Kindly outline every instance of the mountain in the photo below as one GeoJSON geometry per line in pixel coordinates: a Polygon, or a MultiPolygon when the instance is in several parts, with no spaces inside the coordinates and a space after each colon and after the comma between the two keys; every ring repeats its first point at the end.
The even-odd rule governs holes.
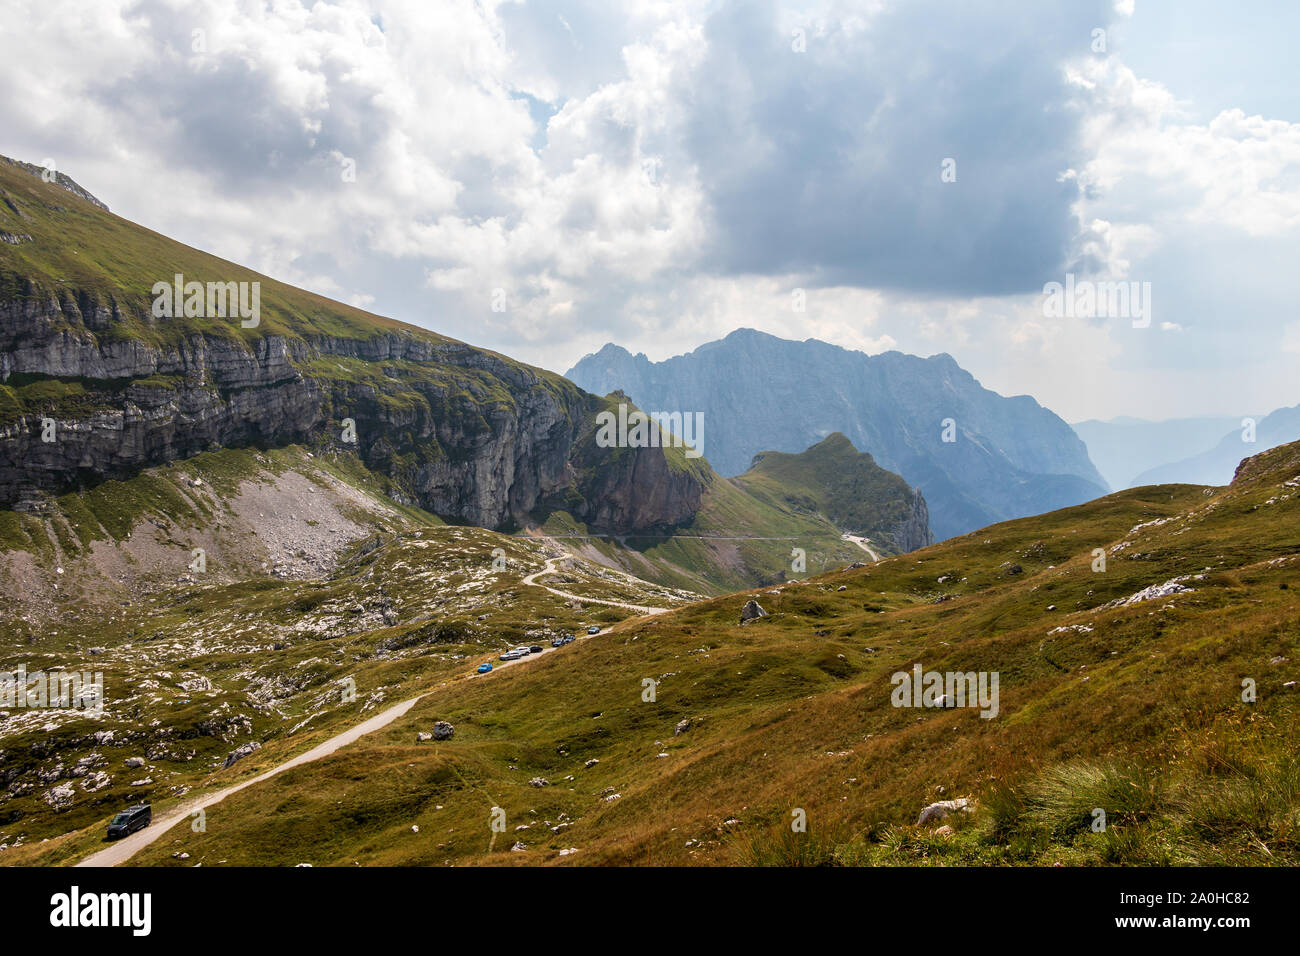
{"type": "Polygon", "coordinates": [[[747,587],[776,584],[875,556],[903,553],[932,543],[925,497],[899,477],[877,466],[868,454],[859,454],[843,435],[834,435],[797,456],[767,451],[756,457],[754,467],[741,476],[725,479],[710,470],[698,508],[690,519],[660,534],[597,535],[559,511],[540,528],[588,559],[604,562],[645,580],[706,594],[719,594],[747,587]],[[858,535],[870,539],[866,546],[853,540],[858,535]]]}
{"type": "Polygon", "coordinates": [[[74,491],[215,448],[307,443],[354,450],[366,467],[397,482],[396,496],[447,519],[492,528],[513,528],[544,517],[557,501],[601,531],[624,532],[669,526],[689,518],[699,503],[705,471],[673,448],[598,449],[594,421],[606,403],[555,374],[306,292],[178,243],[111,214],[69,179],[44,183],[37,167],[7,162],[0,165],[0,337],[0,505],[38,509],[44,496],[74,491]],[[186,284],[170,311],[160,299],[179,275],[186,284]],[[230,314],[237,295],[248,313],[230,314]]]}
{"type": "Polygon", "coordinates": [[[1230,481],[1237,463],[1244,454],[1267,449],[1300,439],[1300,404],[1294,407],[1277,409],[1257,422],[1252,441],[1247,440],[1249,436],[1240,419],[1231,422],[1227,433],[1213,446],[1198,454],[1152,468],[1138,475],[1135,481],[1142,483],[1166,483],[1179,482],[1212,485],[1224,485],[1230,481]]]}
{"type": "Polygon", "coordinates": [[[1207,448],[1229,430],[1239,425],[1242,416],[1220,416],[1153,421],[1124,417],[1108,421],[1088,420],[1073,424],[1072,428],[1086,444],[1090,458],[1111,487],[1119,489],[1152,482],[1138,480],[1137,476],[1158,466],[1185,458],[1188,452],[1207,448]]]}
{"type": "MultiPolygon", "coordinates": [[[[124,550],[141,521],[175,530],[173,553],[132,557],[134,576],[183,572],[185,549],[215,545],[217,516],[166,489],[162,503],[149,500],[156,470],[180,463],[194,471],[202,454],[298,447],[433,519],[500,530],[559,534],[592,559],[663,585],[711,594],[787,579],[799,547],[815,569],[849,563],[863,554],[826,515],[794,512],[771,494],[761,501],[674,442],[612,447],[599,439],[600,420],[628,401],[625,396],[596,397],[556,374],[289,286],[181,244],[117,217],[66,175],[45,183],[41,168],[5,160],[0,168],[0,284],[0,505],[15,551],[42,555],[39,565],[23,569],[33,580],[79,559],[84,548],[124,550]],[[202,300],[216,284],[232,283],[250,306],[248,317],[198,301],[189,309],[189,282],[202,300]],[[154,308],[179,274],[184,284],[171,312],[154,308]]],[[[924,540],[917,529],[876,543],[880,554],[924,540]]],[[[893,514],[898,487],[882,483],[880,507],[893,514]]],[[[253,574],[259,568],[224,561],[223,572],[253,574]]],[[[241,480],[254,480],[251,461],[238,457],[241,480]]],[[[87,581],[106,584],[97,568],[82,568],[87,581]]],[[[33,594],[59,583],[47,576],[33,594]]]]}
{"type": "MultiPolygon", "coordinates": [[[[602,608],[604,632],[497,674],[474,675],[475,666],[504,645],[487,637],[494,618],[537,635],[569,627],[593,611],[521,582],[548,554],[543,544],[469,528],[400,530],[323,582],[283,582],[269,591],[204,588],[114,616],[96,654],[82,638],[49,647],[65,665],[122,669],[107,722],[38,719],[4,744],[0,772],[8,801],[0,809],[0,864],[66,864],[103,849],[103,822],[131,793],[153,794],[155,820],[180,810],[182,820],[131,860],[136,865],[914,865],[1300,865],[1297,841],[1300,641],[1294,596],[1300,564],[1300,442],[1244,460],[1227,488],[1174,485],[1134,488],[1066,509],[1002,523],[883,562],[687,604],[640,594],[639,601],[673,608],[650,618],[602,608]],[[186,823],[184,790],[238,785],[404,700],[410,709],[345,748],[229,795],[219,806],[222,823],[197,834],[186,823]],[[899,678],[925,672],[998,677],[996,707],[898,701],[899,678]],[[456,628],[348,633],[350,620],[391,609],[433,614],[444,600],[456,606],[456,628]],[[948,818],[922,823],[921,810],[951,799],[948,818]],[[504,812],[505,833],[488,833],[488,809],[504,812]],[[455,728],[450,740],[426,739],[439,720],[455,728]],[[508,548],[506,568],[494,572],[486,553],[508,548]],[[746,602],[758,601],[766,615],[741,624],[746,602]],[[349,677],[359,689],[351,704],[339,690],[349,677]]],[[[624,587],[584,563],[564,590],[619,594],[624,587]]]]}
{"type": "Polygon", "coordinates": [[[984,388],[946,353],[925,359],[894,352],[871,356],[813,340],[794,342],[743,328],[691,352],[656,364],[612,344],[578,362],[566,376],[586,390],[602,394],[621,388],[645,409],[703,413],[707,425],[705,455],[723,475],[742,474],[759,451],[799,452],[837,431],[855,445],[924,493],[935,537],[947,538],[993,522],[1075,504],[1102,495],[1106,489],[1081,440],[1064,421],[1027,396],[1006,398],[984,388]]]}
{"type": "Polygon", "coordinates": [[[845,435],[836,432],[802,453],[759,452],[750,470],[736,479],[747,491],[795,510],[825,515],[840,531],[868,537],[894,553],[906,553],[934,543],[928,524],[928,511],[922,492],[911,488],[902,478],[878,466],[869,453],[859,453],[845,435]]]}

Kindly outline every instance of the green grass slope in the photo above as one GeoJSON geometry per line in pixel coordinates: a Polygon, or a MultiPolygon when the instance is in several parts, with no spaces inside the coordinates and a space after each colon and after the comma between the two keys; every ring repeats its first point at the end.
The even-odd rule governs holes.
{"type": "Polygon", "coordinates": [[[56,500],[44,515],[0,513],[5,545],[0,560],[0,670],[102,672],[107,700],[103,714],[0,706],[0,864],[74,854],[97,844],[100,818],[135,800],[148,799],[161,810],[192,793],[263,770],[396,702],[461,675],[510,647],[619,622],[635,612],[611,602],[669,608],[695,597],[611,572],[539,542],[471,527],[454,527],[386,495],[388,484],[349,456],[331,457],[293,446],[270,451],[222,450],[56,500]],[[283,561],[319,544],[325,526],[345,537],[327,571],[277,578],[261,548],[278,543],[283,561]],[[539,583],[577,597],[564,597],[521,581],[546,567],[549,558],[559,561],[539,583]],[[202,573],[187,568],[195,543],[208,547],[208,565],[202,573]],[[260,747],[228,769],[222,764],[237,748],[254,742],[260,747]],[[296,527],[304,538],[279,541],[296,527]]]}
{"type": "Polygon", "coordinates": [[[0,243],[0,302],[34,302],[71,297],[83,308],[90,304],[110,305],[119,313],[110,327],[98,333],[112,341],[135,340],[160,345],[175,344],[196,333],[242,339],[249,344],[271,334],[297,338],[321,334],[350,339],[371,339],[379,332],[400,330],[440,343],[454,340],[292,287],[223,259],[189,247],[111,213],[53,183],[47,183],[22,166],[0,160],[0,231],[26,239],[16,243],[0,243]],[[261,281],[262,323],[257,329],[246,329],[227,319],[182,316],[165,322],[148,322],[154,282],[170,281],[177,272],[189,282],[261,281]]]}
{"type": "Polygon", "coordinates": [[[753,495],[799,512],[823,516],[841,530],[868,537],[892,551],[906,550],[895,543],[897,532],[913,516],[914,496],[911,487],[901,477],[878,466],[870,454],[857,451],[847,437],[836,432],[799,454],[764,452],[757,456],[750,470],[736,479],[739,485],[753,495]]]}
{"type": "Polygon", "coordinates": [[[1300,779],[1293,745],[1300,727],[1300,610],[1294,597],[1300,556],[1300,444],[1248,460],[1228,489],[1160,485],[1121,492],[1078,507],[1006,523],[865,568],[703,602],[657,618],[632,620],[573,648],[581,653],[478,680],[452,680],[391,726],[330,757],[244,791],[214,809],[206,835],[177,828],[140,855],[138,864],[241,864],[678,864],[687,863],[890,864],[1278,864],[1300,863],[1300,779]],[[894,707],[891,676],[919,664],[927,670],[998,672],[999,712],[990,720],[969,709],[894,707]],[[918,811],[934,800],[968,797],[975,809],[938,824],[918,825],[918,811]],[[414,733],[443,718],[458,727],[452,742],[418,747],[414,733]],[[752,596],[770,613],[740,627],[740,607],[752,596]],[[1096,809],[1106,811],[1106,829],[1093,830],[1096,809]]]}

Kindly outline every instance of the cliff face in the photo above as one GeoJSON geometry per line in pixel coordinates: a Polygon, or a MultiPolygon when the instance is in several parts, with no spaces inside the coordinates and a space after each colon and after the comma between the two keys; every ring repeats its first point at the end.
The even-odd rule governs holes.
{"type": "Polygon", "coordinates": [[[0,504],[15,505],[37,492],[66,490],[219,447],[322,441],[345,443],[343,419],[355,422],[355,450],[368,467],[394,477],[418,504],[444,517],[490,528],[525,522],[544,499],[565,492],[569,509],[601,531],[634,531],[681,521],[698,506],[700,483],[694,475],[672,473],[660,449],[625,449],[611,469],[592,468],[605,450],[578,446],[599,401],[536,370],[459,343],[425,340],[410,331],[383,331],[368,339],[268,335],[248,342],[236,337],[194,332],[169,345],[112,338],[116,309],[93,301],[68,297],[0,302],[0,382],[38,383],[47,378],[78,379],[77,389],[47,398],[43,409],[24,401],[23,413],[6,415],[0,427],[0,504]],[[54,419],[54,441],[42,441],[42,418],[54,419]]]}
{"type": "Polygon", "coordinates": [[[911,506],[905,519],[894,527],[891,533],[899,552],[908,552],[929,546],[935,542],[929,526],[929,512],[923,495],[919,488],[912,490],[911,506]]]}
{"type": "Polygon", "coordinates": [[[640,531],[678,523],[694,513],[708,470],[672,468],[663,449],[598,449],[592,422],[603,401],[551,373],[297,289],[191,248],[117,217],[64,174],[46,183],[38,166],[0,159],[0,267],[0,506],[23,508],[42,494],[72,490],[219,447],[330,443],[356,452],[365,465],[397,483],[394,492],[450,520],[497,529],[542,519],[547,508],[560,507],[604,533],[640,531]],[[250,328],[218,313],[158,318],[152,307],[154,284],[178,276],[199,284],[257,283],[260,317],[250,328]]]}
{"type": "Polygon", "coordinates": [[[601,395],[619,387],[643,408],[703,412],[710,425],[709,459],[723,476],[744,473],[756,453],[769,449],[795,454],[836,431],[924,492],[936,536],[944,538],[1004,520],[1077,504],[1105,493],[1105,484],[1088,457],[1086,446],[1062,419],[1027,396],[1004,397],[986,389],[946,354],[924,358],[891,352],[871,356],[813,340],[793,342],[751,330],[739,330],[692,352],[656,363],[611,344],[583,359],[566,375],[581,387],[601,395]],[[945,424],[952,419],[950,440],[945,440],[945,424]]]}

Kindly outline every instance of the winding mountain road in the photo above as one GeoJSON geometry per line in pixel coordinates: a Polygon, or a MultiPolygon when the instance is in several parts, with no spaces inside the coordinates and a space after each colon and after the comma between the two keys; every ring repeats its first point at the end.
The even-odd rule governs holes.
{"type": "Polygon", "coordinates": [[[183,819],[190,817],[196,812],[218,803],[237,792],[292,768],[318,760],[333,753],[342,747],[392,722],[410,710],[426,693],[399,703],[331,738],[311,749],[253,778],[185,803],[169,811],[146,827],[79,861],[77,867],[111,867],[127,861],[143,848],[154,842],[183,819]]]}
{"type": "Polygon", "coordinates": [[[536,579],[547,574],[558,573],[554,567],[555,563],[568,558],[558,557],[546,558],[544,569],[531,573],[523,578],[521,583],[542,588],[550,593],[563,598],[590,604],[597,604],[624,608],[643,615],[654,615],[666,612],[672,608],[657,608],[604,599],[590,598],[556,589],[544,584],[539,584],[536,579]]]}
{"type": "MultiPolygon", "coordinates": [[[[126,862],[142,849],[156,841],[180,822],[246,788],[265,781],[289,769],[319,760],[334,753],[343,747],[390,724],[405,714],[418,702],[435,691],[431,690],[394,705],[306,751],[252,778],[181,804],[155,819],[150,825],[82,859],[75,867],[111,867],[126,862]]],[[[621,607],[645,615],[659,614],[671,609],[649,607],[608,600],[590,598],[561,591],[536,582],[538,577],[556,572],[555,564],[564,557],[547,558],[544,567],[522,578],[522,584],[540,587],[558,596],[583,602],[621,607]]],[[[494,663],[493,672],[515,665],[524,664],[556,649],[545,646],[542,654],[534,654],[520,660],[494,663]]]]}

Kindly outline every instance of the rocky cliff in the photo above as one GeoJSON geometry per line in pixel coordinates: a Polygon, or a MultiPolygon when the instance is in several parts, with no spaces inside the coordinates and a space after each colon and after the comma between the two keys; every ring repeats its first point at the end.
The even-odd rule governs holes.
{"type": "Polygon", "coordinates": [[[906,552],[926,547],[935,542],[930,528],[928,507],[921,489],[912,489],[911,506],[903,520],[890,531],[897,549],[901,552],[906,552]]]}
{"type": "Polygon", "coordinates": [[[593,418],[603,401],[551,373],[298,290],[158,236],[111,214],[67,185],[43,182],[35,169],[0,163],[0,230],[26,239],[0,248],[0,505],[24,508],[45,493],[69,491],[217,447],[326,443],[352,448],[367,466],[395,480],[397,493],[450,520],[497,529],[526,523],[555,502],[596,530],[620,533],[676,524],[693,514],[707,473],[671,467],[662,448],[600,449],[593,440],[593,418]],[[152,285],[179,273],[198,281],[259,282],[262,307],[256,328],[215,316],[156,317],[150,307],[152,285]]]}

